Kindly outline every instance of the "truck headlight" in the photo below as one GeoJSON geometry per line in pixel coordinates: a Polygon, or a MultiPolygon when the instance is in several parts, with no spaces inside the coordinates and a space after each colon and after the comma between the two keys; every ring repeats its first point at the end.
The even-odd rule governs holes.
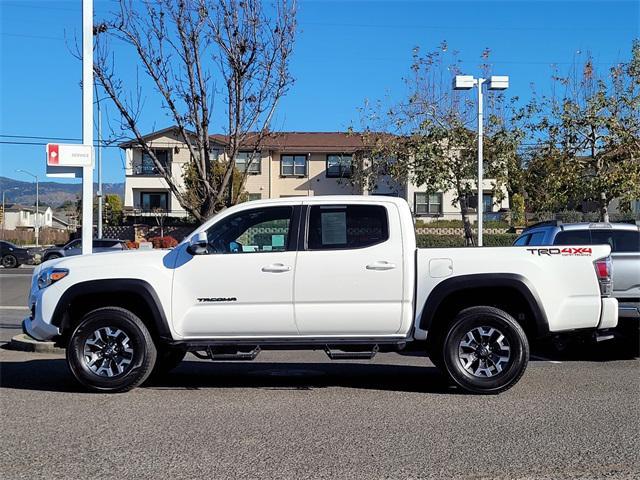
{"type": "Polygon", "coordinates": [[[59,268],[55,268],[53,269],[47,269],[39,274],[37,282],[39,289],[43,289],[67,276],[70,270],[59,268]]]}

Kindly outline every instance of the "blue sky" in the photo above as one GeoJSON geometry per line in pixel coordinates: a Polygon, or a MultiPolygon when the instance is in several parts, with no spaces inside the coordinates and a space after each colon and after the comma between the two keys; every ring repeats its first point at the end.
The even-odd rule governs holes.
{"type": "MultiPolygon", "coordinates": [[[[640,1],[452,1],[444,2],[428,1],[401,2],[389,1],[301,1],[298,14],[299,30],[291,70],[296,82],[280,106],[273,129],[305,131],[337,131],[359,123],[358,109],[366,101],[401,96],[403,91],[402,77],[407,75],[413,46],[430,50],[446,39],[452,49],[459,50],[467,74],[478,74],[479,57],[485,46],[492,49],[493,73],[510,75],[512,83],[507,95],[527,100],[533,82],[539,90],[548,86],[552,63],[567,69],[577,56],[590,53],[600,69],[627,58],[632,40],[640,37],[640,1]]],[[[0,0],[0,142],[21,142],[44,143],[60,138],[79,139],[81,135],[81,63],[70,54],[67,43],[73,43],[74,35],[80,36],[81,0],[0,0]]],[[[31,177],[14,172],[20,167],[45,178],[44,146],[0,143],[0,175],[27,180],[31,177]]],[[[104,182],[124,182],[123,155],[119,148],[104,148],[104,182]]],[[[142,120],[147,129],[167,127],[171,122],[151,99],[145,106],[142,120]]],[[[114,4],[108,0],[95,0],[96,17],[105,16],[114,4]]],[[[118,59],[129,66],[131,58],[122,53],[118,59]]],[[[113,111],[106,106],[106,115],[114,115],[113,111]]]]}

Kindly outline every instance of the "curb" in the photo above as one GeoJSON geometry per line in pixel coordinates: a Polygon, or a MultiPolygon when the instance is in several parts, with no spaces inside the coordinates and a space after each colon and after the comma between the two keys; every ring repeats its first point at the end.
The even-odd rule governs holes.
{"type": "Polygon", "coordinates": [[[18,334],[13,337],[9,343],[8,348],[14,350],[39,353],[64,353],[64,349],[56,347],[55,346],[54,342],[44,342],[38,341],[25,334],[18,334]]]}

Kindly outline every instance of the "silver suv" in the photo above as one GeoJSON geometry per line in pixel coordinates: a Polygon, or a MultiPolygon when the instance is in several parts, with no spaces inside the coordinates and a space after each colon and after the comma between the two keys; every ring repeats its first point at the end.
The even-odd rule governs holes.
{"type": "Polygon", "coordinates": [[[612,249],[613,277],[613,296],[619,300],[619,317],[640,319],[640,226],[631,224],[617,223],[585,223],[563,224],[558,221],[538,223],[524,230],[514,243],[515,246],[576,245],[609,244],[612,249]]]}

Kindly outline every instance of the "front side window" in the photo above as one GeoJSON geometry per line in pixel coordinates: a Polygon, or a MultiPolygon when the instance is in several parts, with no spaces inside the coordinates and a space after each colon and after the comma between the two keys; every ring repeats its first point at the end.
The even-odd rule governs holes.
{"type": "Polygon", "coordinates": [[[528,243],[528,245],[533,246],[540,246],[544,245],[544,241],[545,233],[543,230],[542,232],[538,232],[532,233],[528,243]]]}
{"type": "Polygon", "coordinates": [[[327,155],[327,161],[326,176],[330,178],[347,178],[351,176],[352,172],[352,155],[327,155]]]}
{"type": "Polygon", "coordinates": [[[306,155],[281,155],[281,176],[306,176],[307,172],[307,159],[306,155]]]}
{"type": "Polygon", "coordinates": [[[350,249],[367,247],[386,241],[389,237],[387,214],[385,207],[377,205],[351,205],[337,206],[314,206],[310,208],[307,246],[309,250],[350,249]]]}
{"type": "Polygon", "coordinates": [[[514,243],[514,246],[526,246],[531,236],[531,235],[528,234],[520,236],[514,243]]]}
{"type": "Polygon", "coordinates": [[[259,174],[261,171],[261,161],[260,157],[258,153],[250,152],[238,152],[236,155],[235,162],[236,168],[241,172],[247,172],[254,174],[259,174]]]}
{"type": "Polygon", "coordinates": [[[224,219],[210,227],[207,231],[208,245],[208,253],[224,254],[229,253],[246,253],[286,251],[290,249],[290,227],[293,208],[289,206],[272,207],[243,211],[224,219]]]}
{"type": "Polygon", "coordinates": [[[68,250],[81,247],[81,240],[75,240],[68,244],[63,248],[66,250],[68,250]]]}
{"type": "Polygon", "coordinates": [[[419,192],[415,192],[415,213],[419,215],[442,215],[442,193],[430,194],[419,192]]]}
{"type": "Polygon", "coordinates": [[[168,194],[165,192],[141,192],[140,204],[143,211],[150,212],[156,210],[168,210],[168,194]]]}

